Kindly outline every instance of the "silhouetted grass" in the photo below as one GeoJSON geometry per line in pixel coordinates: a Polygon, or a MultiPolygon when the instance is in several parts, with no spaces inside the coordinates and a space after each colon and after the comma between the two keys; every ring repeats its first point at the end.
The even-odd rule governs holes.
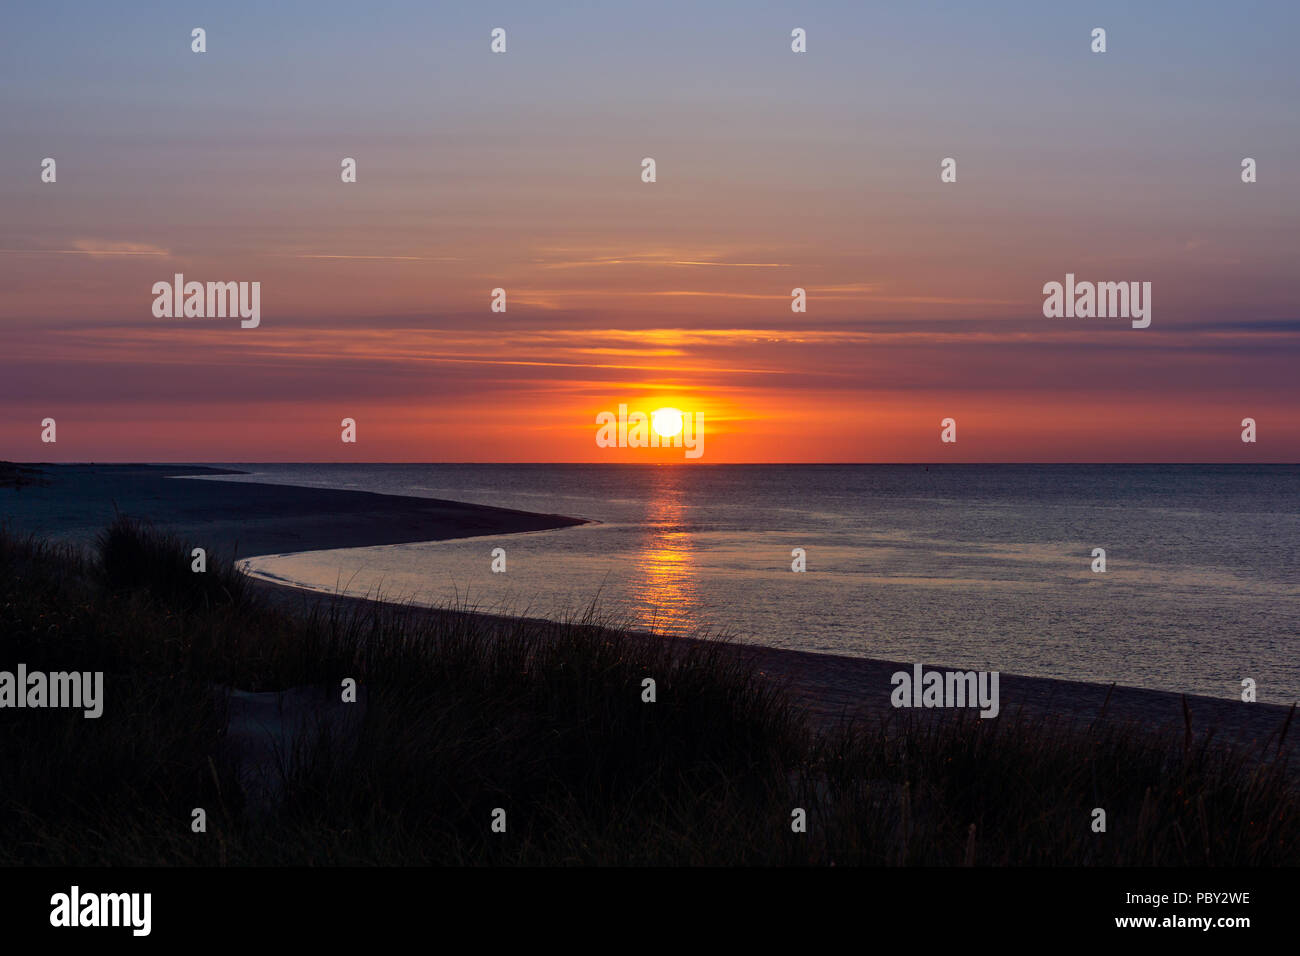
{"type": "Polygon", "coordinates": [[[194,574],[186,545],[120,518],[102,537],[97,555],[0,534],[0,669],[106,671],[104,716],[94,721],[69,711],[0,709],[0,863],[81,864],[518,864],[851,864],[1274,865],[1300,861],[1300,797],[1284,767],[1255,756],[1104,723],[1088,729],[1015,717],[927,720],[902,711],[879,723],[814,735],[784,695],[723,644],[646,639],[604,625],[593,612],[564,623],[492,619],[458,611],[423,613],[386,605],[320,605],[310,614],[288,614],[260,600],[228,563],[210,557],[206,574],[194,574]],[[281,800],[269,803],[243,794],[227,738],[225,687],[262,691],[312,686],[362,716],[355,735],[331,723],[286,755],[281,800]],[[361,704],[340,702],[345,677],[364,689],[361,704]],[[207,833],[191,832],[191,810],[207,811],[207,833]],[[794,808],[807,810],[808,832],[790,831],[794,808]],[[506,833],[490,829],[494,808],[507,811],[506,833]],[[1106,810],[1106,833],[1092,831],[1094,807],[1106,810]],[[656,702],[642,702],[645,678],[655,680],[656,702]]]}
{"type": "Polygon", "coordinates": [[[123,515],[118,515],[115,520],[98,538],[99,563],[106,586],[115,591],[146,591],[168,606],[189,610],[207,606],[237,604],[246,597],[247,579],[228,562],[203,555],[206,571],[198,574],[192,570],[195,558],[179,539],[123,515]]]}

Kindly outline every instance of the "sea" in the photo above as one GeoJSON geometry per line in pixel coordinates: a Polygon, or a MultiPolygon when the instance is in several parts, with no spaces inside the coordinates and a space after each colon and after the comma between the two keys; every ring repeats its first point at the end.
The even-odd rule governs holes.
{"type": "Polygon", "coordinates": [[[549,618],[581,617],[589,608],[618,623],[661,633],[727,638],[804,651],[1135,686],[1237,699],[1252,680],[1259,700],[1290,704],[1300,697],[1300,465],[940,465],[224,464],[250,473],[225,479],[439,498],[590,519],[591,524],[545,532],[257,557],[246,568],[267,579],[323,591],[549,618]],[[493,551],[504,549],[505,573],[493,572],[493,551]]]}

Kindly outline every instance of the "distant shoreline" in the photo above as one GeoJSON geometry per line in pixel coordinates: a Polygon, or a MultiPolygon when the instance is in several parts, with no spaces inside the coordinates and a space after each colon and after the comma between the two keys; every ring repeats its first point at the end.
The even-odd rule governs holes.
{"type": "Polygon", "coordinates": [[[254,482],[174,481],[177,477],[235,475],[248,473],[202,466],[166,465],[39,465],[41,479],[19,488],[0,487],[4,518],[14,531],[88,543],[121,511],[227,557],[248,558],[262,555],[419,542],[562,528],[590,523],[587,519],[427,498],[254,482]]]}
{"type": "MultiPolygon", "coordinates": [[[[587,519],[448,501],[364,492],[245,482],[168,480],[183,475],[242,474],[235,470],[181,465],[36,465],[41,480],[20,488],[0,487],[4,519],[14,531],[88,543],[113,520],[116,510],[146,520],[201,547],[239,557],[396,544],[557,529],[589,523],[587,519]]],[[[1287,723],[1291,707],[1051,678],[1031,677],[1001,674],[1001,711],[1090,721],[1103,712],[1113,719],[1183,734],[1186,709],[1195,736],[1215,727],[1217,739],[1260,747],[1287,723]]],[[[734,643],[731,650],[789,689],[792,698],[818,723],[828,725],[846,717],[873,720],[890,717],[890,675],[913,664],[734,643]]],[[[282,606],[304,609],[316,601],[363,605],[367,599],[336,596],[253,578],[255,586],[282,606]]],[[[1288,733],[1286,751],[1300,752],[1300,726],[1288,733]]],[[[436,610],[413,608],[408,613],[448,613],[436,610]]],[[[929,669],[943,666],[926,660],[929,669]]]]}

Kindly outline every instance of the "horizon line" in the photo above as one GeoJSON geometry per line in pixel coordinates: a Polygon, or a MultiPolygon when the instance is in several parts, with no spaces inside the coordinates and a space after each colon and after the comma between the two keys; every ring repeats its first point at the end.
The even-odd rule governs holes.
{"type": "Polygon", "coordinates": [[[1300,466],[1300,461],[990,461],[775,461],[749,462],[709,462],[678,460],[636,462],[618,461],[595,462],[587,461],[535,461],[513,460],[473,461],[346,461],[338,460],[318,461],[300,460],[240,461],[154,460],[14,461],[0,458],[0,464],[24,466],[184,466],[207,467],[242,465],[518,465],[545,466],[642,467],[680,466],[685,467],[769,467],[773,466],[864,467],[878,466],[889,467],[914,466],[930,467],[991,466],[1055,466],[1070,467],[1089,466],[1182,466],[1189,467],[1218,466],[1268,466],[1289,467],[1300,466]]]}

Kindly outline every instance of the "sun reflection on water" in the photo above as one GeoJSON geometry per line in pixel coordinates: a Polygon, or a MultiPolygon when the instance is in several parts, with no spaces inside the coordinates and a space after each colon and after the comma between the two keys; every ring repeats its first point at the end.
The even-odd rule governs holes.
{"type": "Polygon", "coordinates": [[[645,537],[635,554],[629,589],[635,623],[640,627],[666,633],[680,634],[689,631],[694,621],[694,611],[698,596],[698,573],[692,532],[684,525],[687,511],[682,467],[657,468],[651,494],[647,501],[645,537]]]}

